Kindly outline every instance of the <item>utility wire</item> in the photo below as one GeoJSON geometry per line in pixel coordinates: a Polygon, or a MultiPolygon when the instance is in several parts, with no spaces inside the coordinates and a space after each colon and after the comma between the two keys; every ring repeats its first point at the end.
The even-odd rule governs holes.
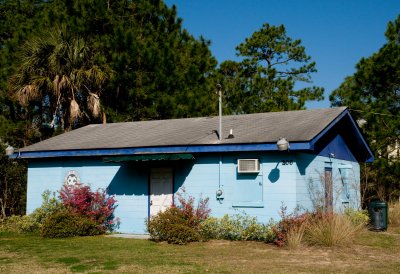
{"type": "Polygon", "coordinates": [[[366,111],[351,109],[349,107],[349,110],[357,112],[368,113],[377,115],[386,116],[396,117],[400,117],[400,116],[396,115],[381,113],[366,111]]]}

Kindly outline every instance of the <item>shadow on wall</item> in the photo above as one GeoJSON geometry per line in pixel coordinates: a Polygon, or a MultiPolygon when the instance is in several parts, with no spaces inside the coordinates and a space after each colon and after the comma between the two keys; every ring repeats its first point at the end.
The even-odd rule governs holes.
{"type": "Polygon", "coordinates": [[[118,171],[115,175],[108,187],[108,193],[111,195],[134,195],[138,196],[143,195],[147,195],[148,191],[147,183],[148,171],[139,164],[129,163],[122,163],[118,171]]]}
{"type": "Polygon", "coordinates": [[[173,164],[174,172],[174,193],[178,192],[181,187],[182,187],[191,171],[194,165],[194,161],[175,161],[174,166],[173,164]]]}
{"type": "Polygon", "coordinates": [[[159,161],[137,162],[126,162],[122,163],[118,171],[115,175],[108,187],[108,193],[111,195],[133,195],[137,196],[149,194],[149,177],[151,168],[172,168],[174,172],[174,192],[176,192],[183,184],[186,178],[190,172],[193,166],[193,162],[186,162],[178,160],[179,161],[159,161]]]}
{"type": "Polygon", "coordinates": [[[300,175],[306,175],[306,169],[309,165],[310,163],[314,161],[314,160],[317,156],[318,155],[310,154],[305,154],[301,156],[303,157],[298,157],[297,165],[300,175]]]}
{"type": "MultiPolygon", "coordinates": [[[[307,154],[307,156],[305,157],[297,157],[297,162],[296,164],[298,168],[300,174],[304,176],[306,173],[306,169],[313,160],[315,159],[316,155],[311,154],[307,154]]],[[[268,176],[268,178],[271,183],[276,183],[280,178],[280,169],[278,168],[280,163],[279,161],[273,169],[272,168],[268,176]]]]}
{"type": "Polygon", "coordinates": [[[279,161],[276,166],[274,167],[276,168],[271,169],[270,173],[269,173],[268,178],[272,184],[273,183],[274,183],[278,181],[280,177],[280,170],[278,169],[279,161]]]}

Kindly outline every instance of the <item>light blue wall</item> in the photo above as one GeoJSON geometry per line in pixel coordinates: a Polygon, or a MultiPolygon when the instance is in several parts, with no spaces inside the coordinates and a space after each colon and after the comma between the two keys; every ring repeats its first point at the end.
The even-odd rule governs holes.
{"type": "Polygon", "coordinates": [[[333,192],[333,203],[334,209],[338,212],[343,211],[347,206],[355,209],[359,209],[361,204],[360,200],[360,168],[358,163],[349,161],[303,153],[297,156],[297,160],[299,164],[299,172],[296,179],[297,201],[304,209],[311,210],[315,209],[314,208],[313,200],[318,205],[320,205],[324,196],[324,172],[326,167],[332,168],[333,192]],[[344,174],[341,173],[339,169],[345,169],[348,174],[347,178],[344,178],[344,174]],[[347,184],[348,190],[348,195],[345,195],[345,189],[344,184],[347,184]]]}
{"type": "MultiPolygon", "coordinates": [[[[154,162],[104,163],[99,159],[38,161],[29,163],[28,178],[27,212],[30,213],[41,204],[41,194],[46,190],[56,191],[60,189],[68,171],[73,170],[78,172],[82,183],[89,184],[93,189],[102,188],[107,188],[110,194],[116,195],[118,205],[115,214],[121,221],[120,232],[141,233],[146,232],[144,222],[148,215],[148,196],[149,172],[151,167],[171,167],[174,171],[174,191],[179,192],[181,187],[185,187],[187,193],[197,198],[201,196],[210,198],[209,204],[213,216],[221,217],[225,214],[236,214],[244,211],[251,216],[256,216],[260,222],[268,222],[271,218],[278,220],[282,201],[290,213],[299,204],[305,209],[313,209],[308,186],[310,182],[320,186],[320,176],[327,164],[332,166],[335,189],[342,186],[339,171],[340,166],[351,167],[348,181],[352,181],[352,188],[349,188],[350,206],[357,207],[359,203],[359,193],[356,189],[359,185],[359,167],[357,163],[304,153],[288,152],[267,153],[246,153],[196,154],[195,160],[154,162]],[[242,175],[237,172],[237,158],[260,158],[260,173],[242,175]],[[216,199],[216,192],[219,188],[223,190],[223,199],[216,199]]],[[[335,205],[338,210],[343,207],[343,196],[339,193],[334,196],[335,205]]]]}
{"type": "Polygon", "coordinates": [[[146,170],[138,167],[133,167],[129,164],[108,163],[104,163],[99,159],[91,160],[60,160],[33,162],[29,163],[28,174],[27,211],[28,215],[41,205],[42,201],[41,195],[44,191],[49,190],[56,193],[62,186],[66,175],[70,170],[74,170],[79,174],[81,182],[91,186],[92,190],[101,189],[108,189],[110,194],[115,195],[118,203],[115,214],[121,220],[120,231],[125,232],[145,233],[144,221],[147,216],[148,198],[148,186],[147,182],[148,174],[146,170]]]}
{"type": "Polygon", "coordinates": [[[236,214],[244,211],[251,216],[256,216],[259,221],[266,222],[271,218],[278,219],[282,201],[290,209],[296,208],[296,176],[297,172],[295,155],[278,153],[273,154],[269,153],[257,154],[250,153],[236,154],[226,154],[220,155],[196,156],[196,160],[190,172],[185,178],[179,175],[179,170],[176,174],[176,180],[178,184],[185,186],[186,192],[190,195],[196,197],[209,197],[213,216],[220,217],[226,214],[236,214]],[[261,171],[257,174],[238,174],[237,169],[237,159],[257,158],[261,160],[261,171]],[[223,199],[216,199],[216,192],[219,188],[223,190],[223,199]],[[293,165],[282,165],[282,160],[291,160],[293,165]],[[220,161],[221,159],[221,175],[219,176],[220,161]]]}

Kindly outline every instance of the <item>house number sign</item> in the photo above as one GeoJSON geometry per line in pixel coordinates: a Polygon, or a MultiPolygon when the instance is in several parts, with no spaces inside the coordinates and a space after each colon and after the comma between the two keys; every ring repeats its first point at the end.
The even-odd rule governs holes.
{"type": "Polygon", "coordinates": [[[282,165],[292,165],[293,164],[293,160],[282,160],[282,165]]]}

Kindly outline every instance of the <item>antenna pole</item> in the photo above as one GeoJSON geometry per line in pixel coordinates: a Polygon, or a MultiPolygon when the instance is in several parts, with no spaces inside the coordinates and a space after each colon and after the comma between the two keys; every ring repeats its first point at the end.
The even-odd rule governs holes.
{"type": "Polygon", "coordinates": [[[219,135],[219,141],[223,140],[222,139],[222,92],[221,88],[222,88],[220,84],[217,84],[218,93],[219,99],[219,135]]]}

